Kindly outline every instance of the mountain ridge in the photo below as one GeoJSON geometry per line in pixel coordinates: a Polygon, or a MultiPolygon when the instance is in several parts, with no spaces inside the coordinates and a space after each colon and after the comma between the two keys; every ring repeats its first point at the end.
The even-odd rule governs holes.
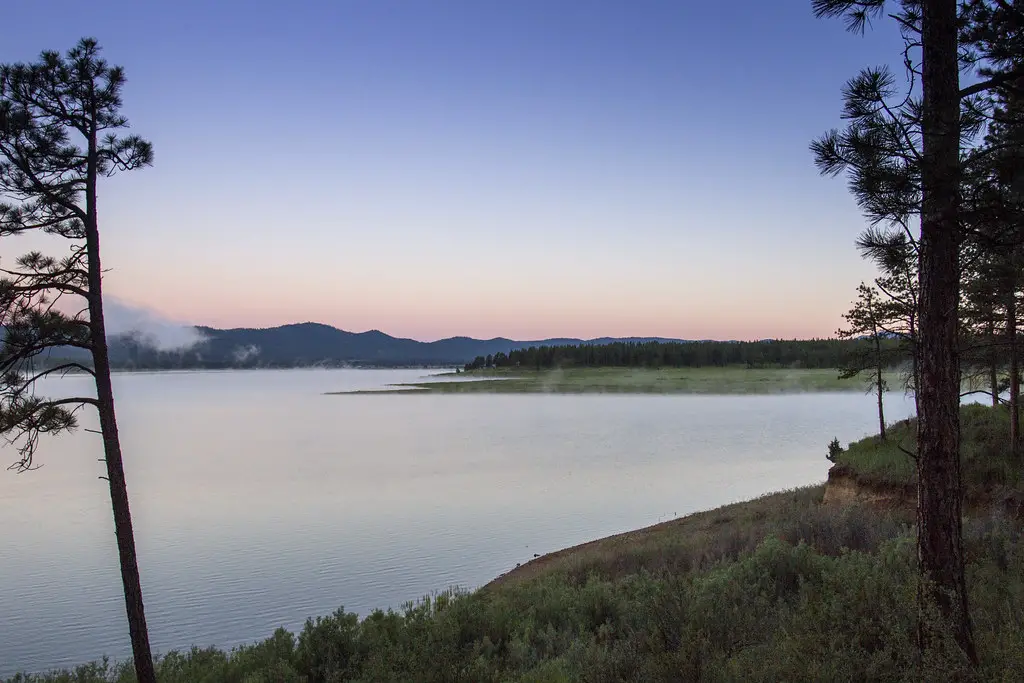
{"type": "Polygon", "coordinates": [[[661,337],[603,337],[591,339],[553,338],[534,340],[517,340],[501,337],[478,339],[466,336],[455,336],[428,342],[393,336],[376,329],[363,332],[352,332],[322,323],[303,322],[263,328],[216,328],[208,326],[194,326],[202,340],[186,348],[161,350],[159,341],[143,332],[132,332],[112,337],[110,341],[111,360],[117,367],[271,367],[317,365],[460,365],[481,356],[544,345],[604,344],[613,342],[688,341],[661,337]]]}

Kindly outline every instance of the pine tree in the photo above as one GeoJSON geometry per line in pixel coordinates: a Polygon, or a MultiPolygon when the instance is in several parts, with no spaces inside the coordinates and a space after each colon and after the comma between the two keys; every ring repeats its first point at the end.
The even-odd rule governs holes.
{"type": "Polygon", "coordinates": [[[837,331],[838,337],[847,339],[867,337],[870,342],[870,352],[855,356],[841,369],[840,378],[852,378],[867,371],[868,383],[868,390],[876,393],[879,424],[879,437],[881,441],[886,441],[886,428],[883,399],[884,393],[888,388],[884,373],[892,360],[883,348],[883,341],[893,313],[892,305],[886,306],[883,296],[877,289],[862,283],[857,288],[858,296],[849,312],[843,315],[849,327],[837,331]]]}
{"type": "Polygon", "coordinates": [[[0,323],[5,331],[0,357],[0,432],[17,446],[20,458],[12,467],[22,471],[33,469],[40,435],[74,430],[80,409],[97,408],[137,680],[141,683],[155,682],[112,390],[104,316],[97,199],[100,179],[152,163],[152,145],[137,136],[119,134],[128,124],[120,113],[124,71],[100,59],[100,49],[95,40],[84,39],[65,54],[44,51],[37,63],[0,65],[0,199],[0,238],[40,232],[67,240],[67,255],[55,257],[32,251],[3,269],[0,279],[0,323]],[[72,370],[88,373],[94,380],[96,395],[47,400],[35,394],[35,382],[49,375],[72,370]],[[92,366],[76,361],[41,367],[51,349],[70,347],[88,352],[92,366]]]}
{"type": "MultiPolygon", "coordinates": [[[[985,103],[979,94],[985,87],[961,90],[959,82],[960,59],[974,56],[960,53],[960,19],[956,0],[900,0],[892,17],[899,24],[906,48],[904,65],[911,83],[921,82],[919,98],[913,89],[901,93],[889,69],[866,69],[846,85],[844,116],[851,121],[845,132],[833,131],[812,145],[820,169],[829,175],[849,171],[851,190],[871,222],[908,226],[913,217],[920,215],[917,357],[919,361],[917,459],[918,487],[918,546],[922,608],[934,603],[950,625],[954,638],[970,661],[977,662],[967,602],[962,535],[962,483],[959,452],[960,371],[958,349],[961,145],[982,129],[985,103]]],[[[845,16],[851,29],[862,31],[871,19],[882,15],[888,4],[885,0],[811,0],[817,16],[845,16]]],[[[919,635],[922,652],[934,646],[938,636],[923,618],[919,635]]]]}
{"type": "Polygon", "coordinates": [[[1024,287],[1024,0],[1006,0],[995,2],[969,0],[963,8],[971,20],[964,25],[963,40],[973,54],[985,57],[977,72],[986,80],[991,112],[989,129],[983,145],[970,151],[964,171],[970,178],[970,192],[965,194],[964,224],[972,258],[971,267],[965,269],[965,294],[970,310],[965,325],[985,352],[976,355],[990,364],[990,388],[994,404],[998,402],[998,392],[1009,391],[1010,439],[1015,452],[1021,453],[1019,317],[1021,310],[1021,291],[1024,287]],[[997,380],[997,364],[1002,364],[1006,370],[1005,383],[997,380]],[[987,326],[979,315],[993,319],[987,326]]]}
{"type": "Polygon", "coordinates": [[[888,337],[898,339],[904,357],[910,358],[910,369],[905,375],[904,388],[914,394],[916,409],[919,382],[918,341],[918,266],[919,254],[917,241],[912,232],[903,226],[883,228],[876,225],[868,228],[857,239],[857,246],[863,256],[873,262],[882,273],[875,281],[875,287],[884,296],[886,313],[882,320],[882,328],[888,337]]]}

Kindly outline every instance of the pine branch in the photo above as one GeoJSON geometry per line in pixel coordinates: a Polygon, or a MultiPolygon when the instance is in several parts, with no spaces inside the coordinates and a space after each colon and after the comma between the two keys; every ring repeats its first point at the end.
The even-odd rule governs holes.
{"type": "Polygon", "coordinates": [[[20,387],[15,390],[16,393],[22,393],[36,382],[52,374],[60,372],[62,376],[67,374],[69,371],[74,370],[82,371],[95,378],[95,371],[88,367],[76,362],[67,362],[39,372],[26,380],[20,387]]]}
{"type": "Polygon", "coordinates": [[[987,80],[969,86],[960,90],[960,97],[963,98],[982,93],[1005,84],[1020,77],[1024,76],[1024,65],[993,76],[987,80]]]}
{"type": "Polygon", "coordinates": [[[870,22],[872,16],[877,16],[883,11],[885,0],[812,0],[812,8],[816,17],[820,18],[845,16],[847,20],[847,31],[863,33],[870,22]]]}

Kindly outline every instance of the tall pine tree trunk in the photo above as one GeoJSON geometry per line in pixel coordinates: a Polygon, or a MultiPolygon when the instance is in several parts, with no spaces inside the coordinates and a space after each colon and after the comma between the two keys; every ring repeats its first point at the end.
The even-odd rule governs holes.
{"type": "MultiPolygon", "coordinates": [[[[919,593],[922,609],[934,603],[947,621],[957,643],[972,662],[978,662],[967,605],[961,519],[962,496],[959,451],[960,432],[959,415],[960,372],[957,344],[959,284],[958,241],[959,182],[959,79],[957,55],[957,0],[923,0],[922,11],[923,160],[921,166],[923,195],[920,248],[920,411],[918,423],[918,544],[919,566],[923,579],[919,593]]],[[[923,651],[937,644],[939,636],[933,630],[929,620],[921,618],[918,642],[923,651]]]]}
{"type": "Polygon", "coordinates": [[[1016,339],[1016,317],[1020,272],[1019,252],[1022,235],[1022,227],[1020,223],[1021,205],[1024,200],[1024,160],[1021,153],[1021,147],[1024,143],[1024,132],[1020,118],[1024,115],[1021,90],[1024,86],[1024,75],[1017,78],[1007,97],[1007,113],[1010,120],[1011,163],[1009,164],[1010,176],[1010,192],[1013,202],[1013,233],[1017,242],[1011,253],[1010,266],[1010,284],[1008,302],[1009,307],[1007,315],[1010,357],[1010,395],[1011,441],[1014,456],[1019,457],[1021,453],[1019,403],[1019,363],[1016,339]]]}
{"type": "Polygon", "coordinates": [[[1010,421],[1010,434],[1011,448],[1014,455],[1019,454],[1020,434],[1019,397],[1019,368],[1016,338],[1016,297],[1015,286],[1011,286],[1010,296],[1007,298],[1006,323],[1007,340],[1009,352],[1009,399],[1010,421]]]}
{"type": "MultiPolygon", "coordinates": [[[[921,383],[919,354],[920,356],[919,333],[919,328],[916,323],[916,317],[913,313],[910,318],[909,326],[912,360],[913,385],[915,409],[915,417],[919,416],[920,412],[920,387],[921,383]]],[[[915,302],[915,306],[920,305],[915,302]]]]}
{"type": "Polygon", "coordinates": [[[96,190],[98,156],[94,114],[93,119],[93,133],[89,141],[88,159],[86,236],[88,264],[88,304],[99,417],[122,581],[137,683],[156,683],[156,679],[144,610],[140,575],[138,567],[131,515],[115,413],[102,300],[102,279],[97,211],[96,190]]]}
{"type": "Polygon", "coordinates": [[[883,402],[883,391],[884,387],[883,383],[882,370],[879,368],[877,378],[877,394],[878,412],[880,436],[880,441],[886,441],[886,431],[883,402]]]}
{"type": "Polygon", "coordinates": [[[994,306],[989,317],[988,332],[988,343],[993,347],[989,354],[990,365],[989,369],[990,373],[990,388],[993,408],[998,407],[999,403],[998,372],[998,357],[994,349],[995,339],[995,313],[994,306]]]}
{"type": "Polygon", "coordinates": [[[879,423],[879,429],[880,441],[886,441],[886,433],[883,402],[883,397],[885,385],[883,375],[883,363],[881,347],[881,340],[876,326],[874,330],[876,376],[875,381],[877,393],[877,399],[879,423]]]}

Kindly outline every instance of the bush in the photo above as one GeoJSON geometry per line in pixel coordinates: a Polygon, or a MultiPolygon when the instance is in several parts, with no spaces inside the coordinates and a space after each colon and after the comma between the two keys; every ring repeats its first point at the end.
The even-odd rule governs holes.
{"type": "MultiPolygon", "coordinates": [[[[160,683],[270,683],[368,681],[639,681],[716,680],[773,681],[952,679],[967,673],[955,647],[941,648],[919,668],[914,643],[917,616],[914,536],[904,531],[870,551],[844,550],[832,555],[806,542],[790,543],[772,536],[736,561],[724,561],[704,571],[656,575],[646,571],[610,579],[594,575],[580,583],[562,575],[550,575],[490,592],[440,594],[406,607],[403,612],[375,612],[362,620],[344,610],[306,623],[298,638],[280,629],[267,640],[229,652],[198,648],[160,658],[157,668],[160,683]]],[[[1024,561],[1020,527],[1015,522],[990,520],[967,525],[968,574],[983,680],[1014,680],[1024,665],[1024,561]]],[[[7,683],[130,683],[130,672],[124,667],[101,663],[58,674],[14,677],[7,683]]]]}
{"type": "Polygon", "coordinates": [[[833,463],[837,462],[837,458],[844,452],[837,437],[832,439],[828,446],[828,452],[826,456],[827,460],[833,463]]]}

